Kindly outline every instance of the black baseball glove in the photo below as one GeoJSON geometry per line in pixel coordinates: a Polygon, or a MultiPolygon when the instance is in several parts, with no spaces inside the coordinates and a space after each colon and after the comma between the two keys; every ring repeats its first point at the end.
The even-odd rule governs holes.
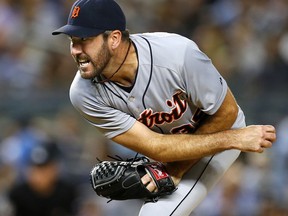
{"type": "Polygon", "coordinates": [[[91,170],[90,177],[91,183],[94,190],[99,196],[105,197],[111,200],[141,199],[145,199],[155,201],[157,201],[159,197],[173,193],[176,189],[172,179],[167,172],[164,165],[159,162],[151,162],[145,157],[140,157],[131,161],[104,161],[100,162],[91,170]],[[150,192],[142,182],[141,179],[145,174],[149,174],[155,183],[157,187],[156,192],[150,192]]]}

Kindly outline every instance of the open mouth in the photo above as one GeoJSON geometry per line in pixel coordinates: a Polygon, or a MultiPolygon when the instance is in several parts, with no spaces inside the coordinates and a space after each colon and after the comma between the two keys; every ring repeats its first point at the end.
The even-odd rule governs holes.
{"type": "Polygon", "coordinates": [[[79,60],[78,63],[80,67],[85,67],[91,62],[88,60],[79,60]]]}

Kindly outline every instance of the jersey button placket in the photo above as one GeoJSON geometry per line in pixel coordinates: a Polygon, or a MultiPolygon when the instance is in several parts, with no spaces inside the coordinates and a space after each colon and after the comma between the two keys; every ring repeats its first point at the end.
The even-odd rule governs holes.
{"type": "Polygon", "coordinates": [[[139,110],[141,110],[136,106],[135,102],[136,98],[133,96],[129,96],[128,101],[129,101],[129,105],[128,105],[133,111],[134,112],[136,113],[133,113],[138,115],[139,114],[139,110]]]}
{"type": "Polygon", "coordinates": [[[129,102],[134,102],[135,101],[135,97],[133,96],[131,96],[128,98],[129,102]]]}

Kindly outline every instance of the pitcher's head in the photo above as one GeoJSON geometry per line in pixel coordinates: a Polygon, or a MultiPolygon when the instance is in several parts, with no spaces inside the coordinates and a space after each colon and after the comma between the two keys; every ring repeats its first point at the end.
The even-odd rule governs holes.
{"type": "Polygon", "coordinates": [[[124,14],[122,10],[118,4],[113,0],[77,0],[73,5],[70,11],[68,19],[67,24],[54,31],[53,31],[52,35],[65,34],[69,36],[76,37],[84,38],[89,37],[94,37],[109,30],[118,30],[122,31],[126,30],[126,19],[124,14]]]}

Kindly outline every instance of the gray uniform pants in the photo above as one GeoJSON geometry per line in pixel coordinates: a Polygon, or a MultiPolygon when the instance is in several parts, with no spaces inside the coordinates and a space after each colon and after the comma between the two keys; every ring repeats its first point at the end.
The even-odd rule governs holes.
{"type": "Polygon", "coordinates": [[[220,179],[237,158],[241,152],[237,150],[229,150],[217,154],[213,156],[203,158],[199,161],[186,173],[178,186],[178,189],[171,195],[164,197],[160,198],[157,202],[153,203],[153,202],[144,203],[140,211],[139,216],[149,216],[153,215],[162,216],[189,216],[205,197],[207,194],[220,179]]]}

